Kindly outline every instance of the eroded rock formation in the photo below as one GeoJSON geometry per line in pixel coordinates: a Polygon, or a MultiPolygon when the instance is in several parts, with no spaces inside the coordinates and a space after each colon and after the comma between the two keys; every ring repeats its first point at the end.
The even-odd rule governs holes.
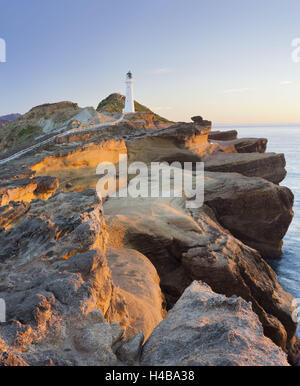
{"type": "Polygon", "coordinates": [[[264,337],[261,325],[257,317],[251,310],[251,305],[240,298],[229,298],[213,293],[207,285],[195,281],[184,293],[167,318],[156,328],[143,349],[141,364],[148,366],[288,366],[287,358],[281,350],[268,339],[264,337]]]}
{"type": "Polygon", "coordinates": [[[56,131],[66,134],[46,141],[7,163],[0,163],[0,298],[7,300],[7,323],[0,324],[0,363],[6,365],[93,365],[138,364],[144,340],[142,364],[287,365],[285,351],[292,361],[296,355],[296,323],[292,320],[293,298],[280,287],[275,273],[262,257],[280,258],[283,238],[293,217],[293,196],[289,189],[278,185],[286,175],[284,156],[266,152],[266,139],[237,139],[237,131],[211,132],[211,122],[195,116],[192,123],[171,123],[146,110],[128,116],[116,125],[110,124],[114,112],[104,109],[112,104],[110,99],[102,103],[97,112],[91,108],[81,109],[71,102],[40,106],[15,122],[21,127],[25,121],[39,122],[40,128],[30,141],[35,143],[56,131]],[[111,162],[117,166],[120,154],[128,156],[128,162],[141,161],[149,165],[153,162],[183,162],[202,161],[206,164],[204,207],[187,210],[185,195],[180,198],[108,198],[103,205],[95,191],[97,180],[96,167],[101,162],[111,162]],[[187,290],[194,280],[201,280],[211,286],[212,290],[202,284],[194,284],[187,290]],[[159,340],[163,337],[168,344],[163,351],[159,340]],[[170,326],[175,329],[174,342],[170,331],[170,326]],[[167,319],[166,307],[170,310],[175,305],[167,319]],[[92,127],[105,120],[105,125],[92,127]],[[224,296],[239,296],[230,300],[224,296]]]}
{"type": "Polygon", "coordinates": [[[275,273],[263,259],[257,251],[246,246],[218,224],[213,212],[207,206],[188,214],[181,199],[140,199],[120,198],[108,200],[104,206],[105,218],[108,225],[109,239],[109,245],[118,248],[132,248],[139,251],[149,258],[156,268],[160,276],[162,289],[166,296],[169,308],[173,306],[186,288],[194,280],[202,280],[209,284],[214,291],[230,296],[235,295],[252,302],[254,311],[258,314],[264,328],[265,334],[281,347],[289,350],[294,348],[297,324],[293,322],[292,315],[294,308],[292,304],[293,298],[279,286],[275,273]]]}

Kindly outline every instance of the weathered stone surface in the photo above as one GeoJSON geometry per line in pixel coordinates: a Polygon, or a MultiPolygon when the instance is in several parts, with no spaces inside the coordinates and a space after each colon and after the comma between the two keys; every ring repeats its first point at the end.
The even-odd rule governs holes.
{"type": "Polygon", "coordinates": [[[121,347],[117,350],[117,355],[120,360],[130,366],[131,366],[135,365],[138,361],[140,357],[142,351],[142,347],[144,340],[144,336],[142,332],[140,332],[132,338],[126,342],[122,343],[121,347]]]}
{"type": "Polygon", "coordinates": [[[107,249],[107,259],[112,275],[112,279],[115,285],[119,287],[121,293],[126,302],[129,321],[125,337],[131,337],[142,331],[144,338],[147,339],[155,327],[162,321],[166,314],[164,306],[164,298],[161,291],[160,284],[160,280],[156,270],[150,261],[143,255],[135,250],[125,249],[107,249]]]}
{"type": "Polygon", "coordinates": [[[261,178],[253,177],[245,177],[239,174],[231,173],[215,173],[207,172],[205,182],[205,203],[209,206],[214,209],[216,215],[219,222],[235,236],[246,244],[260,251],[264,257],[271,258],[279,258],[282,253],[282,241],[293,218],[293,209],[294,198],[292,193],[288,188],[279,186],[272,183],[261,178]]]}
{"type": "Polygon", "coordinates": [[[6,206],[0,207],[0,227],[5,228],[6,228],[12,224],[12,223],[18,219],[28,211],[30,207],[30,203],[18,202],[10,202],[10,204],[6,206]]]}
{"type": "Polygon", "coordinates": [[[195,116],[190,119],[195,123],[195,124],[203,126],[211,126],[213,122],[205,120],[200,116],[195,116]]]}
{"type": "Polygon", "coordinates": [[[267,147],[267,143],[268,143],[267,139],[261,138],[242,138],[240,139],[228,140],[224,141],[218,140],[210,141],[211,143],[218,144],[221,150],[226,153],[265,153],[267,147]]]}
{"type": "Polygon", "coordinates": [[[52,177],[44,177],[30,178],[28,177],[26,178],[9,180],[0,182],[0,206],[6,206],[12,201],[19,202],[17,201],[29,202],[35,199],[41,199],[46,200],[54,194],[57,190],[59,186],[58,178],[52,177]]]}
{"type": "Polygon", "coordinates": [[[7,309],[7,323],[0,325],[0,338],[6,348],[7,355],[1,358],[2,363],[14,363],[19,360],[30,365],[43,365],[52,363],[56,365],[109,365],[118,363],[112,347],[122,338],[123,330],[116,324],[111,325],[106,323],[119,322],[126,329],[128,318],[125,301],[113,283],[105,255],[106,243],[106,227],[102,214],[102,205],[93,189],[82,193],[59,193],[45,202],[38,200],[32,202],[25,218],[9,229],[0,233],[0,297],[6,301],[7,309]],[[97,347],[93,356],[87,354],[97,341],[97,347]]]}
{"type": "Polygon", "coordinates": [[[251,305],[240,298],[229,298],[213,293],[207,285],[195,281],[184,293],[173,309],[169,312],[169,316],[156,328],[143,348],[141,364],[149,366],[288,366],[287,358],[283,351],[263,335],[263,329],[256,315],[251,311],[251,305]]]}
{"type": "Polygon", "coordinates": [[[205,170],[215,172],[240,173],[248,177],[261,177],[277,184],[284,180],[287,172],[285,168],[286,164],[285,158],[283,154],[268,153],[264,154],[255,153],[241,154],[215,153],[207,158],[205,161],[205,170]]]}
{"type": "Polygon", "coordinates": [[[226,131],[212,131],[209,135],[209,140],[226,141],[233,140],[237,139],[238,133],[236,130],[228,130],[226,131]]]}
{"type": "Polygon", "coordinates": [[[245,153],[265,151],[266,139],[236,139],[236,131],[211,133],[211,123],[196,117],[195,122],[190,124],[180,123],[170,126],[169,121],[156,124],[158,117],[151,113],[140,113],[127,116],[124,121],[114,126],[110,125],[111,116],[102,117],[91,108],[81,109],[73,104],[66,106],[41,106],[25,119],[40,120],[38,131],[43,129],[42,138],[34,138],[35,142],[51,137],[54,131],[74,130],[67,135],[45,143],[9,163],[1,166],[0,221],[0,298],[7,298],[9,323],[0,326],[0,351],[2,364],[57,365],[117,364],[121,357],[124,364],[133,364],[139,351],[141,335],[134,336],[140,329],[147,338],[164,316],[163,296],[159,287],[158,271],[169,308],[173,306],[192,281],[200,279],[211,285],[214,291],[230,296],[236,295],[252,302],[253,308],[263,325],[264,333],[290,354],[294,351],[296,324],[291,320],[293,298],[282,290],[274,273],[257,252],[237,239],[259,250],[266,256],[280,256],[281,241],[292,218],[292,195],[288,189],[277,186],[266,180],[278,183],[284,176],[284,158],[280,155],[245,153]],[[106,259],[106,227],[100,201],[93,190],[85,191],[87,187],[95,187],[97,182],[96,167],[100,162],[118,162],[120,154],[128,154],[129,160],[150,163],[155,161],[180,162],[207,160],[208,168],[215,171],[206,174],[205,191],[206,205],[198,210],[185,210],[185,199],[109,199],[105,204],[106,219],[109,226],[109,248],[106,259]],[[84,191],[80,193],[58,193],[44,202],[35,199],[53,195],[58,186],[57,177],[62,190],[84,191]],[[101,121],[107,122],[106,126],[93,130],[88,126],[101,121]],[[73,131],[85,127],[84,133],[73,131]],[[11,199],[23,201],[17,204],[11,199]]]}
{"type": "Polygon", "coordinates": [[[297,324],[292,321],[292,314],[294,310],[292,304],[293,298],[280,287],[275,274],[269,266],[261,257],[258,252],[246,246],[218,224],[213,212],[206,207],[193,211],[192,216],[187,213],[180,199],[111,199],[104,204],[105,217],[109,228],[109,245],[118,248],[132,248],[139,251],[149,258],[158,271],[161,281],[161,287],[166,297],[169,307],[173,305],[193,280],[202,280],[208,283],[215,291],[229,296],[236,295],[252,302],[254,309],[263,324],[265,333],[269,337],[278,345],[288,350],[293,350],[297,324]]]}
{"type": "Polygon", "coordinates": [[[204,121],[202,126],[192,123],[181,123],[173,125],[167,128],[148,133],[138,136],[127,138],[126,143],[129,162],[140,161],[147,163],[164,161],[169,162],[186,162],[201,161],[202,157],[214,151],[219,145],[213,145],[208,143],[208,135],[211,129],[211,122],[204,121]]]}

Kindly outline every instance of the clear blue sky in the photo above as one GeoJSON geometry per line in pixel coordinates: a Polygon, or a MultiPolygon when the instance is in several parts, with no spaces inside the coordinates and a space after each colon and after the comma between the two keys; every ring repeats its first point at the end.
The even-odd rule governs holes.
{"type": "Polygon", "coordinates": [[[300,36],[300,0],[292,0],[97,0],[0,0],[0,37],[7,41],[7,63],[0,63],[0,115],[15,112],[23,113],[41,103],[71,100],[83,106],[96,106],[101,99],[113,92],[124,92],[124,76],[130,68],[135,75],[135,98],[163,115],[175,120],[185,120],[198,113],[217,123],[267,123],[300,122],[300,63],[296,64],[291,59],[291,41],[300,36]]]}

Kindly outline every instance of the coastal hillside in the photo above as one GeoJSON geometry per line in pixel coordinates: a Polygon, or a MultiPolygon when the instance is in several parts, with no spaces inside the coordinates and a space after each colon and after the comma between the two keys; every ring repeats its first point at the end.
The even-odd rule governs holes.
{"type": "MultiPolygon", "coordinates": [[[[113,93],[106,98],[100,102],[97,108],[97,111],[101,113],[120,114],[122,114],[123,111],[125,106],[125,96],[118,93],[113,93]]],[[[155,117],[157,121],[160,121],[165,123],[169,122],[168,120],[154,113],[147,107],[143,105],[136,101],[134,101],[135,111],[137,113],[147,113],[154,114],[155,117]]]]}
{"type": "MultiPolygon", "coordinates": [[[[173,123],[162,121],[142,106],[136,114],[120,117],[122,98],[113,94],[94,108],[82,108],[70,101],[38,106],[10,125],[15,125],[15,135],[8,141],[7,125],[2,133],[6,134],[0,164],[0,298],[6,301],[8,322],[0,324],[0,365],[12,366],[147,365],[286,366],[297,362],[299,349],[293,297],[281,287],[267,260],[281,258],[284,238],[293,218],[294,193],[280,184],[286,175],[284,154],[267,153],[267,138],[239,138],[237,131],[212,132],[212,122],[194,116],[190,122],[173,123]],[[180,187],[176,195],[147,197],[118,194],[114,197],[97,189],[100,176],[97,166],[102,163],[116,165],[116,183],[111,191],[115,192],[131,184],[131,178],[125,179],[120,172],[120,157],[126,155],[129,164],[140,162],[149,167],[155,162],[163,163],[164,172],[175,178],[168,163],[204,162],[204,201],[202,207],[193,206],[190,193],[180,187]]],[[[151,174],[139,175],[141,186],[152,186],[151,174]]]]}
{"type": "MultiPolygon", "coordinates": [[[[104,127],[108,126],[117,121],[124,107],[124,97],[119,94],[112,94],[101,102],[96,110],[92,107],[81,108],[75,103],[68,101],[59,102],[40,105],[33,108],[28,112],[22,116],[16,115],[8,116],[11,118],[5,118],[5,125],[0,126],[0,153],[15,152],[56,135],[76,131],[80,131],[98,126],[104,127]]],[[[154,113],[148,108],[136,102],[136,114],[127,114],[121,121],[136,130],[166,127],[172,123],[165,119],[154,113]]]]}

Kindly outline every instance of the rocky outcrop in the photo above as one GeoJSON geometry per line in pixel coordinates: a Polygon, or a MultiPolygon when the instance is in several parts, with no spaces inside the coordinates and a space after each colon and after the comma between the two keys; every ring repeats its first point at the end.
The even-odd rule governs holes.
{"type": "MultiPolygon", "coordinates": [[[[141,111],[112,126],[109,122],[113,115],[68,104],[40,106],[26,118],[42,122],[42,137],[51,139],[1,167],[0,186],[0,298],[7,299],[8,323],[0,325],[0,362],[5,365],[47,364],[94,365],[137,364],[143,340],[148,338],[154,329],[164,325],[163,319],[166,315],[164,297],[169,311],[195,279],[211,285],[213,291],[229,297],[238,296],[251,304],[262,325],[264,334],[292,356],[295,352],[297,324],[292,320],[293,298],[281,288],[273,271],[262,257],[279,257],[283,238],[292,218],[293,195],[288,189],[277,185],[285,175],[285,161],[283,155],[265,154],[266,139],[236,139],[236,131],[211,133],[211,122],[195,116],[192,123],[171,124],[161,121],[151,112],[141,111]],[[128,154],[128,162],[174,162],[205,161],[205,205],[197,209],[186,209],[186,198],[108,198],[103,206],[94,189],[100,176],[95,173],[99,162],[119,163],[119,154],[128,154]],[[57,138],[47,137],[52,130],[67,131],[57,138]],[[98,120],[108,123],[92,129],[88,124],[98,120]],[[60,126],[52,126],[56,118],[60,126]],[[57,192],[59,182],[62,191],[57,192]]],[[[197,315],[199,292],[192,300],[195,307],[182,340],[187,363],[267,364],[280,363],[282,353],[262,335],[261,327],[248,306],[240,299],[229,300],[201,287],[201,299],[208,297],[197,315]],[[198,320],[202,323],[215,351],[220,347],[225,356],[212,356],[194,344],[198,320]],[[212,321],[216,334],[212,334],[208,320],[212,321]],[[259,338],[264,348],[257,353],[259,338]],[[211,315],[206,303],[212,303],[211,315]],[[190,350],[184,345],[191,340],[190,350]],[[202,320],[201,313],[211,319],[202,320]],[[248,354],[252,349],[255,354],[253,358],[248,354]],[[245,322],[238,327],[238,320],[245,322]]],[[[179,350],[168,357],[178,363],[186,363],[179,350]]],[[[173,347],[167,335],[166,353],[173,347]]],[[[154,362],[161,355],[151,354],[154,362]]],[[[117,175],[121,188],[123,182],[117,175]]]]}
{"type": "Polygon", "coordinates": [[[195,281],[184,293],[169,315],[155,330],[143,348],[141,364],[148,366],[288,366],[286,355],[273,343],[263,335],[263,329],[257,317],[251,310],[251,305],[240,298],[229,298],[213,293],[207,285],[195,281]]]}
{"type": "Polygon", "coordinates": [[[54,194],[57,190],[59,186],[58,178],[52,177],[46,177],[30,178],[26,177],[28,178],[24,178],[0,182],[0,207],[8,205],[12,201],[17,201],[29,202],[35,199],[41,199],[46,200],[54,194]]]}
{"type": "Polygon", "coordinates": [[[224,141],[228,141],[237,139],[238,133],[236,130],[229,130],[227,131],[211,131],[209,135],[209,140],[224,141]]]}
{"type": "Polygon", "coordinates": [[[202,126],[194,123],[182,123],[170,126],[170,127],[127,139],[126,142],[129,162],[140,161],[148,164],[152,162],[161,162],[165,161],[170,163],[175,162],[192,162],[201,161],[202,157],[214,151],[218,145],[212,145],[208,143],[208,135],[211,129],[211,122],[205,121],[202,126]]]}
{"type": "Polygon", "coordinates": [[[283,154],[268,153],[264,154],[255,153],[243,154],[216,153],[205,159],[205,170],[213,172],[236,173],[240,173],[248,177],[261,177],[278,185],[285,178],[287,173],[285,168],[286,164],[285,158],[283,154]]]}
{"type": "Polygon", "coordinates": [[[129,340],[125,342],[123,342],[119,349],[117,351],[117,355],[120,360],[124,363],[130,366],[132,366],[139,363],[139,360],[141,355],[143,342],[144,342],[144,336],[142,332],[139,332],[139,333],[129,340]]]}
{"type": "Polygon", "coordinates": [[[3,228],[7,228],[12,224],[19,219],[30,209],[30,205],[29,203],[21,202],[10,202],[9,205],[4,206],[0,207],[0,229],[3,228]]]}
{"type": "Polygon", "coordinates": [[[261,138],[241,138],[243,139],[228,140],[224,141],[218,140],[211,141],[211,143],[214,143],[219,145],[222,152],[229,153],[265,153],[265,152],[267,148],[267,139],[261,138]]]}
{"type": "Polygon", "coordinates": [[[149,336],[154,329],[163,319],[167,315],[164,306],[164,300],[160,286],[160,280],[156,270],[149,260],[143,255],[135,250],[125,249],[108,249],[107,254],[108,263],[111,271],[114,284],[119,287],[119,291],[122,295],[126,303],[129,321],[129,326],[126,332],[125,338],[131,338],[141,331],[143,334],[143,339],[147,340],[149,336]]]}
{"type": "Polygon", "coordinates": [[[197,125],[204,126],[211,126],[212,124],[212,122],[207,120],[204,120],[203,117],[199,116],[195,116],[190,119],[197,125]]]}
{"type": "Polygon", "coordinates": [[[261,178],[251,177],[245,177],[239,174],[229,173],[215,173],[207,172],[205,183],[205,203],[209,206],[214,209],[218,221],[236,237],[248,245],[260,251],[264,257],[271,258],[279,258],[282,253],[282,241],[286,233],[293,218],[293,209],[294,198],[292,192],[287,188],[276,185],[261,178]]]}
{"type": "Polygon", "coordinates": [[[187,213],[180,199],[149,199],[111,198],[104,204],[105,218],[108,225],[109,236],[108,245],[117,248],[132,248],[139,251],[149,258],[158,271],[161,281],[161,285],[170,309],[193,280],[202,280],[210,285],[214,291],[230,296],[239,296],[253,303],[253,308],[262,322],[266,336],[270,337],[277,345],[292,352],[295,344],[295,335],[297,324],[292,321],[292,314],[294,310],[292,304],[293,298],[279,286],[275,274],[258,252],[246,246],[218,224],[213,212],[206,207],[199,209],[191,214],[187,213]]]}
{"type": "Polygon", "coordinates": [[[0,208],[0,226],[5,225],[0,232],[0,298],[5,300],[7,307],[7,323],[0,325],[0,342],[3,346],[3,352],[0,357],[0,365],[117,365],[121,359],[125,364],[136,360],[140,352],[142,342],[165,317],[164,301],[157,272],[148,259],[137,251],[112,249],[106,252],[107,231],[102,211],[102,203],[93,189],[78,193],[65,193],[59,192],[45,202],[34,200],[30,204],[11,202],[9,206],[0,208]]]}
{"type": "Polygon", "coordinates": [[[58,365],[110,365],[118,363],[112,348],[122,338],[123,330],[118,324],[108,324],[118,321],[125,329],[128,322],[125,301],[113,283],[105,255],[106,230],[102,214],[102,206],[94,191],[90,190],[80,194],[72,193],[67,194],[59,193],[44,203],[38,200],[33,202],[25,218],[8,230],[0,232],[0,297],[6,301],[7,309],[7,324],[0,324],[0,338],[5,348],[0,361],[12,363],[19,361],[31,365],[53,364],[58,365]]]}

